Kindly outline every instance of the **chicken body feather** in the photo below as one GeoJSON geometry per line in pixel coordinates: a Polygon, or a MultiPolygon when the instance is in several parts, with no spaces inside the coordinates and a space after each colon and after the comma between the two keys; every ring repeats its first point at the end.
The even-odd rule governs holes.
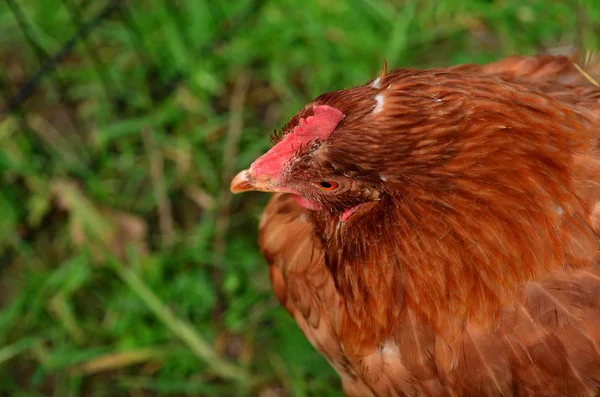
{"type": "Polygon", "coordinates": [[[347,192],[334,197],[306,193],[324,209],[311,211],[293,199],[299,188],[268,189],[277,192],[266,207],[259,226],[261,250],[268,262],[274,293],[316,349],[323,354],[340,375],[347,396],[600,396],[600,90],[566,58],[558,56],[510,57],[497,63],[422,70],[402,69],[355,88],[321,95],[288,122],[291,129],[317,105],[335,107],[345,115],[326,142],[299,148],[290,173],[294,179],[314,170],[316,176],[332,175],[348,185],[347,192]]]}

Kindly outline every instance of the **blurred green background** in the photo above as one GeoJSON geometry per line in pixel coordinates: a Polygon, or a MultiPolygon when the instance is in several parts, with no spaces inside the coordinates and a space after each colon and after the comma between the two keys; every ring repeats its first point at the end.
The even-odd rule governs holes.
{"type": "Polygon", "coordinates": [[[249,194],[232,198],[228,189],[231,177],[269,147],[268,134],[285,123],[303,104],[320,93],[363,83],[377,74],[385,57],[391,68],[438,66],[467,62],[483,63],[511,54],[533,54],[572,45],[596,49],[600,31],[600,1],[559,2],[515,0],[426,1],[326,0],[146,0],[142,1],[8,0],[0,4],[0,147],[0,396],[340,396],[338,377],[305,340],[290,317],[278,305],[271,292],[265,263],[257,249],[257,221],[267,195],[249,194]]]}

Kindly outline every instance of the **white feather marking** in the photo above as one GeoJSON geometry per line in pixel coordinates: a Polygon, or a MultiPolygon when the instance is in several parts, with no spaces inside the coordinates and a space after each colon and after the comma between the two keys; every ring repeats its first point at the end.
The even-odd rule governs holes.
{"type": "Polygon", "coordinates": [[[391,341],[387,341],[381,346],[380,347],[380,351],[386,361],[391,361],[391,360],[399,358],[399,347],[395,343],[391,341]]]}
{"type": "Polygon", "coordinates": [[[387,181],[387,179],[385,175],[383,174],[379,174],[380,179],[383,181],[387,181]]]}
{"type": "Polygon", "coordinates": [[[384,98],[382,94],[377,94],[379,95],[375,96],[375,99],[377,103],[373,110],[373,113],[377,113],[382,111],[383,110],[384,102],[384,98]]]}
{"type": "Polygon", "coordinates": [[[561,206],[557,206],[557,207],[556,211],[559,216],[564,214],[564,211],[562,207],[561,206]]]}
{"type": "Polygon", "coordinates": [[[372,88],[380,89],[381,88],[380,81],[380,77],[377,77],[373,82],[371,86],[372,86],[372,88]]]}

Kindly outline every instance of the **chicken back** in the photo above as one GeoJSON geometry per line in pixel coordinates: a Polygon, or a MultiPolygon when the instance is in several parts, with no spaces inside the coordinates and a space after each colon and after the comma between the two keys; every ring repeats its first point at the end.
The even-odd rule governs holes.
{"type": "Polygon", "coordinates": [[[491,64],[386,72],[364,85],[321,95],[299,111],[273,139],[275,146],[232,180],[232,192],[256,190],[274,193],[261,218],[259,245],[268,262],[274,293],[315,348],[331,363],[341,378],[347,396],[600,396],[600,90],[594,78],[600,68],[595,64],[581,65],[564,56],[512,57],[491,64]]]}

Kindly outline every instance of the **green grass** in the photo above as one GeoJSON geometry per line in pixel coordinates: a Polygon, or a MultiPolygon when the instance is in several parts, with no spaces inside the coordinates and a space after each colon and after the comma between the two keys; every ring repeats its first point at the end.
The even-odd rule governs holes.
{"type": "MultiPolygon", "coordinates": [[[[534,54],[550,48],[576,44],[595,49],[600,30],[600,2],[589,0],[569,3],[538,0],[469,1],[277,0],[258,1],[152,0],[129,2],[137,36],[116,13],[91,33],[88,44],[103,62],[98,68],[81,42],[23,106],[0,124],[0,395],[20,396],[340,396],[338,377],[308,343],[271,294],[266,265],[256,246],[256,226],[266,195],[252,194],[231,198],[227,185],[234,172],[246,166],[269,146],[268,135],[311,98],[323,92],[359,84],[376,75],[386,57],[389,67],[446,65],[467,62],[485,62],[512,54],[534,54]],[[171,96],[157,99],[152,88],[180,73],[183,79],[171,96]],[[74,104],[65,103],[55,85],[57,77],[74,104]]],[[[0,79],[4,93],[15,90],[40,67],[5,1],[0,6],[0,79]]],[[[56,52],[77,30],[61,0],[18,1],[33,27],[32,35],[49,54],[56,52]]],[[[81,17],[89,18],[104,6],[104,1],[92,1],[81,17]]]]}

